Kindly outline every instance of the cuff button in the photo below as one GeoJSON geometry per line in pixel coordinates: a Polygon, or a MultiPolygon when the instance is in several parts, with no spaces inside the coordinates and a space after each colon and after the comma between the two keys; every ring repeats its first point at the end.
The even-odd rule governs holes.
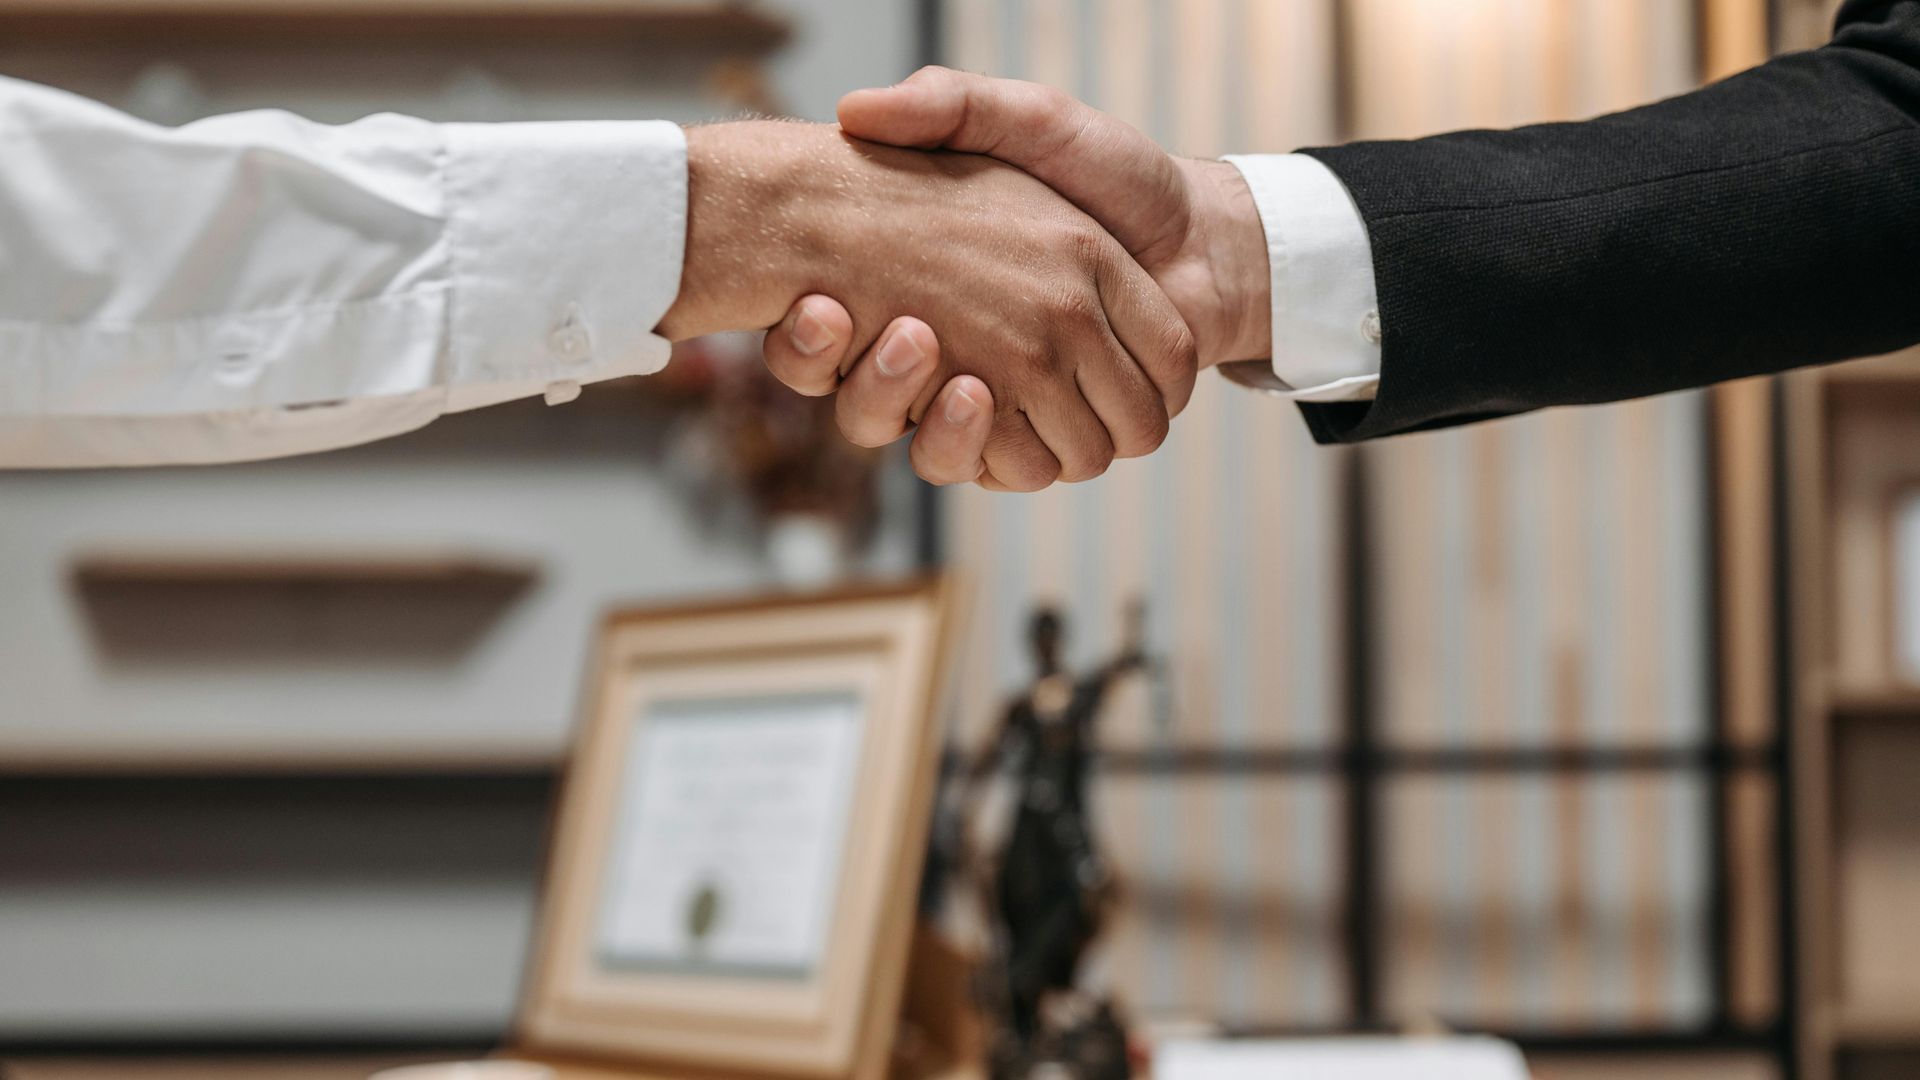
{"type": "Polygon", "coordinates": [[[1377,310],[1370,310],[1361,318],[1360,329],[1362,337],[1371,345],[1380,345],[1382,341],[1381,321],[1377,310]]]}
{"type": "Polygon", "coordinates": [[[569,304],[563,317],[551,332],[549,342],[554,355],[566,361],[577,363],[588,359],[592,351],[591,338],[584,324],[577,304],[569,304]]]}

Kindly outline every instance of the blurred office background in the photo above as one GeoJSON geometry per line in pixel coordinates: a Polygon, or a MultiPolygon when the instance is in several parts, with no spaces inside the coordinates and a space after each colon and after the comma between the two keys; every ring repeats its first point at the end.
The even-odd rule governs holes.
{"type": "MultiPolygon", "coordinates": [[[[1915,678],[1893,662],[1891,505],[1920,472],[1910,430],[1920,378],[1901,360],[1339,450],[1313,447],[1289,407],[1206,378],[1163,451],[1085,485],[1027,497],[921,488],[898,453],[849,456],[818,436],[823,414],[754,380],[750,339],[687,348],[662,377],[594,388],[563,408],[531,402],[457,417],[392,442],[303,460],[212,470],[0,475],[0,1054],[402,1053],[497,1042],[511,1017],[541,863],[545,816],[599,611],[618,604],[958,566],[976,592],[950,713],[955,748],[975,748],[1030,671],[1023,628],[1038,603],[1064,611],[1076,667],[1117,649],[1128,601],[1144,598],[1155,670],[1123,687],[1104,718],[1094,798],[1126,898],[1093,972],[1145,1021],[1250,1034],[1451,1027],[1519,1038],[1540,1076],[1895,1077],[1920,1071],[1920,871],[1915,678]]],[[[750,4],[516,0],[0,0],[0,73],[65,86],[164,123],[264,105],[338,122],[386,108],[442,119],[721,117],[752,108],[827,120],[841,91],[895,81],[926,60],[1057,84],[1195,156],[1581,117],[1665,96],[1823,38],[1829,5],[1810,0],[781,0],[750,4]]],[[[963,896],[943,916],[963,936],[972,926],[963,896]]]]}

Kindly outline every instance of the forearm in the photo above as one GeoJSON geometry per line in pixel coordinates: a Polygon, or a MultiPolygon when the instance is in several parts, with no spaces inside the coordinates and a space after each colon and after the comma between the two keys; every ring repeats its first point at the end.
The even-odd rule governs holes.
{"type": "Polygon", "coordinates": [[[251,112],[165,129],[51,88],[0,78],[0,339],[0,466],[37,467],[204,463],[312,452],[396,434],[451,411],[660,367],[669,347],[652,333],[678,282],[684,196],[684,151],[677,126],[659,123],[444,125],[386,115],[335,128],[277,112],[251,112]]]}
{"type": "Polygon", "coordinates": [[[1345,182],[1366,217],[1385,337],[1378,401],[1308,409],[1318,437],[1342,441],[1456,423],[1552,405],[1608,401],[1890,350],[1920,337],[1920,111],[1920,2],[1851,4],[1834,45],[1783,58],[1721,84],[1634,111],[1587,122],[1310,150],[1345,182]]]}

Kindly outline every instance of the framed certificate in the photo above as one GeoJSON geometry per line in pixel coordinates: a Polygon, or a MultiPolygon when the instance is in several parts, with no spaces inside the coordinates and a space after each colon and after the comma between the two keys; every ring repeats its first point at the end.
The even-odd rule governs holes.
{"type": "Polygon", "coordinates": [[[582,723],[561,796],[542,919],[515,1055],[774,1077],[880,1077],[885,1071],[906,972],[917,882],[937,770],[936,700],[948,618],[947,587],[933,581],[794,599],[614,613],[603,626],[582,723]]]}

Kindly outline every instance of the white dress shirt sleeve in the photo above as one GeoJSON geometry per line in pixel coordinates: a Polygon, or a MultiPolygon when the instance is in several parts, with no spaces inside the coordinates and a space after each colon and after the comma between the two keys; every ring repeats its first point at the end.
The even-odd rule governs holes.
{"type": "Polygon", "coordinates": [[[1326,166],[1305,154],[1228,156],[1247,180],[1267,238],[1272,306],[1271,379],[1248,380],[1299,402],[1372,400],[1381,370],[1381,331],[1372,258],[1364,221],[1348,190],[1326,166]]]}
{"type": "Polygon", "coordinates": [[[302,453],[365,442],[422,426],[442,414],[545,392],[550,403],[569,400],[585,382],[659,370],[671,349],[653,330],[677,295],[686,229],[685,136],[674,123],[437,124],[387,114],[332,128],[279,112],[240,113],[175,128],[157,127],[63,92],[0,77],[0,467],[207,463],[302,453]]]}

